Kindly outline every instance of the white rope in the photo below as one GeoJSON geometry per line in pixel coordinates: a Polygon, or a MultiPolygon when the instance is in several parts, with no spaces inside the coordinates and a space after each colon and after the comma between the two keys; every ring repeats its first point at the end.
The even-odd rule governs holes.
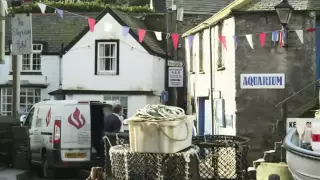
{"type": "MultiPolygon", "coordinates": [[[[154,122],[156,126],[160,128],[165,136],[172,140],[177,141],[185,141],[189,136],[190,132],[188,125],[187,116],[182,108],[172,106],[168,106],[160,104],[156,104],[158,105],[147,105],[142,109],[138,110],[138,112],[134,115],[125,121],[130,122],[144,122],[148,124],[153,124],[154,122]],[[185,137],[177,139],[172,137],[167,134],[159,123],[161,122],[165,122],[166,121],[180,121],[185,124],[187,129],[187,133],[185,137]]],[[[176,124],[179,125],[181,124],[176,124]]]]}

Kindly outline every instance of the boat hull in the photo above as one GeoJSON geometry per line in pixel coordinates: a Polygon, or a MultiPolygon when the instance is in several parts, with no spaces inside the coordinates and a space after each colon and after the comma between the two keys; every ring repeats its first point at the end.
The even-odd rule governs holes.
{"type": "Polygon", "coordinates": [[[293,129],[293,130],[289,132],[284,141],[284,146],[287,151],[286,152],[286,156],[287,162],[289,169],[293,176],[294,180],[320,180],[320,153],[319,153],[301,148],[298,145],[299,140],[296,131],[296,129],[293,129]]]}

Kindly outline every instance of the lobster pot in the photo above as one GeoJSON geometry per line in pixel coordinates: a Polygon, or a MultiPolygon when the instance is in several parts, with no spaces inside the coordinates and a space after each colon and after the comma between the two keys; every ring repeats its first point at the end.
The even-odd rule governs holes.
{"type": "Polygon", "coordinates": [[[183,151],[177,153],[167,154],[147,153],[143,153],[131,152],[128,145],[118,145],[110,148],[110,157],[112,168],[111,167],[113,177],[122,180],[132,179],[151,180],[168,179],[183,180],[187,179],[192,180],[199,180],[197,152],[198,153],[200,149],[196,146],[193,146],[183,151]]]}
{"type": "Polygon", "coordinates": [[[183,120],[169,121],[161,121],[157,122],[153,121],[134,121],[126,120],[126,123],[129,124],[130,149],[134,152],[157,153],[175,153],[191,146],[192,138],[193,116],[188,116],[183,120]]]}

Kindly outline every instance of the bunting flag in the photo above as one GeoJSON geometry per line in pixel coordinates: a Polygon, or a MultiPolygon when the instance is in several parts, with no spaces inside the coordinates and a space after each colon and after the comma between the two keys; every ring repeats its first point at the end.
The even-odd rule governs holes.
{"type": "Polygon", "coordinates": [[[275,46],[275,44],[279,39],[279,35],[278,37],[279,32],[277,31],[273,31],[272,34],[272,40],[275,46]]]}
{"type": "Polygon", "coordinates": [[[146,30],[142,29],[138,29],[138,34],[139,42],[141,43],[143,40],[145,36],[146,32],[146,30]]]}
{"type": "Polygon", "coordinates": [[[237,36],[233,36],[234,43],[235,45],[236,50],[237,49],[238,43],[238,37],[237,36]]]}
{"type": "Polygon", "coordinates": [[[303,32],[303,30],[295,30],[296,33],[299,39],[302,44],[304,43],[303,32]]]}
{"type": "Polygon", "coordinates": [[[264,33],[260,33],[259,35],[260,39],[260,43],[263,48],[265,45],[266,33],[262,32],[264,33]]]}
{"type": "Polygon", "coordinates": [[[122,26],[122,35],[125,37],[128,35],[130,28],[126,26],[122,26]]]}
{"type": "Polygon", "coordinates": [[[162,32],[156,32],[158,31],[154,32],[156,37],[158,41],[161,41],[162,39],[162,32]]]}
{"type": "Polygon", "coordinates": [[[247,33],[246,38],[251,48],[254,49],[253,45],[252,34],[248,34],[247,33]]]}
{"type": "Polygon", "coordinates": [[[279,45],[282,46],[283,46],[283,32],[281,31],[279,31],[279,45]]]}
{"type": "Polygon", "coordinates": [[[46,9],[46,5],[41,3],[37,3],[43,15],[45,13],[46,9]]]}
{"type": "Polygon", "coordinates": [[[225,50],[227,50],[226,37],[224,36],[219,36],[219,40],[222,44],[224,46],[225,50]]]}
{"type": "Polygon", "coordinates": [[[178,47],[178,44],[180,35],[178,34],[171,34],[171,36],[173,44],[175,51],[178,47]]]}
{"type": "Polygon", "coordinates": [[[88,22],[89,28],[91,32],[94,32],[95,24],[96,24],[96,20],[91,18],[88,18],[88,22]]]}
{"type": "Polygon", "coordinates": [[[188,41],[189,48],[192,48],[193,45],[194,35],[190,35],[187,37],[188,41]]]}
{"type": "Polygon", "coordinates": [[[57,14],[62,18],[63,18],[63,10],[57,8],[55,9],[57,14]]]}
{"type": "Polygon", "coordinates": [[[316,28],[310,28],[305,31],[309,32],[313,32],[316,31],[316,28]]]}

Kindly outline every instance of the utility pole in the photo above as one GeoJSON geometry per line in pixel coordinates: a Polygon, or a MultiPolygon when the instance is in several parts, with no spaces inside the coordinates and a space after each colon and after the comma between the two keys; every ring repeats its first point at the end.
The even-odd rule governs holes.
{"type": "Polygon", "coordinates": [[[22,57],[17,55],[12,55],[12,70],[13,74],[12,89],[13,90],[12,97],[12,116],[16,119],[20,118],[19,117],[20,101],[20,67],[21,59],[17,57],[22,57]]]}
{"type": "Polygon", "coordinates": [[[4,61],[5,55],[5,14],[6,16],[5,7],[6,9],[5,4],[5,2],[2,0],[0,4],[1,4],[1,9],[0,7],[1,15],[1,33],[0,50],[0,64],[4,64],[6,62],[4,61]]]}

